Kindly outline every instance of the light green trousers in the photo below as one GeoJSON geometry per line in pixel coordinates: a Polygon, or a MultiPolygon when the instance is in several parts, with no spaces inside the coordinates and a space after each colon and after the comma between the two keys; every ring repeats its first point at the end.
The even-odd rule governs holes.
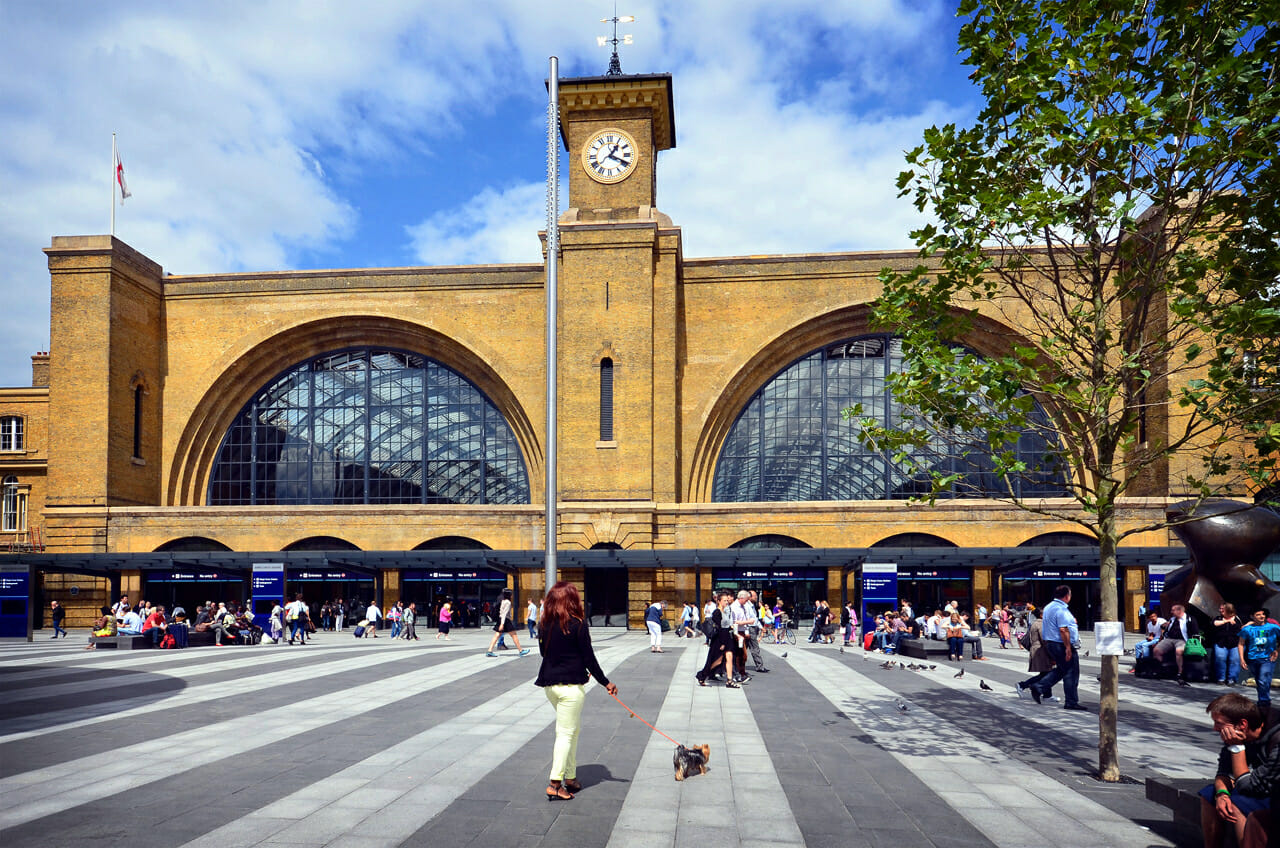
{"type": "Polygon", "coordinates": [[[556,729],[550,780],[576,779],[576,753],[579,735],[582,711],[585,700],[585,687],[581,685],[554,685],[543,687],[548,700],[556,713],[556,729]]]}

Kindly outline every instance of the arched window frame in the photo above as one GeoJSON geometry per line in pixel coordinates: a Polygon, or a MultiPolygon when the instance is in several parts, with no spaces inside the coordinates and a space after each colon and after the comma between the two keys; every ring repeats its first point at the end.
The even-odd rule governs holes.
{"type": "Polygon", "coordinates": [[[294,364],[263,385],[240,411],[222,440],[210,477],[206,498],[210,505],[289,504],[530,503],[528,473],[512,428],[492,401],[473,382],[445,364],[417,352],[381,346],[361,346],[330,351],[294,364]],[[265,429],[287,441],[269,444],[259,438],[265,429]],[[465,433],[466,439],[432,441],[443,433],[465,433]],[[278,477],[282,462],[301,476],[278,477]],[[293,496],[279,497],[280,483],[289,487],[293,496]],[[433,494],[429,482],[450,488],[433,494]],[[364,457],[351,456],[350,443],[354,443],[364,457]],[[374,366],[383,361],[403,364],[388,368],[374,366]],[[377,415],[397,424],[373,423],[377,415]],[[399,403],[388,401],[386,395],[399,395],[399,403]],[[271,461],[272,450],[282,453],[271,461]],[[358,373],[361,385],[351,382],[358,373]]]}
{"type": "Polygon", "coordinates": [[[27,528],[27,508],[29,492],[29,486],[21,484],[16,476],[8,475],[0,483],[0,528],[0,532],[13,533],[25,532],[27,528]]]}
{"type": "Polygon", "coordinates": [[[615,375],[614,362],[611,357],[605,357],[600,360],[599,371],[599,441],[603,443],[615,443],[614,418],[614,379],[615,375]]]}
{"type": "MultiPolygon", "coordinates": [[[[743,406],[720,449],[712,484],[712,502],[766,503],[805,500],[903,500],[930,493],[930,480],[910,478],[892,458],[867,448],[856,438],[856,422],[843,420],[841,410],[860,403],[866,416],[878,419],[887,426],[896,426],[904,413],[893,396],[886,377],[901,369],[901,343],[890,334],[867,334],[828,343],[795,359],[766,380],[743,406]],[[849,364],[843,368],[829,367],[833,360],[849,364]]],[[[967,469],[947,457],[955,452],[950,439],[965,439],[961,434],[942,434],[936,449],[940,467],[981,483],[990,471],[967,469]]],[[[1014,480],[1019,495],[1045,497],[1066,495],[1064,475],[1045,472],[1039,483],[1014,480]]],[[[988,496],[989,488],[979,492],[954,490],[943,493],[943,497],[988,496]]],[[[1030,434],[1028,452],[1034,454],[1030,434]]]]}

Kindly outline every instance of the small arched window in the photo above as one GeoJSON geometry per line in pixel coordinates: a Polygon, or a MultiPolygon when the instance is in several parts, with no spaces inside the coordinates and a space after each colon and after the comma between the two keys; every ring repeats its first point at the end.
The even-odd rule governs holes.
{"type": "Polygon", "coordinates": [[[2,488],[0,495],[0,532],[22,532],[26,531],[27,491],[21,486],[16,476],[6,476],[1,484],[2,488]]]}
{"type": "Polygon", "coordinates": [[[142,459],[141,445],[143,400],[144,390],[142,383],[134,386],[134,409],[133,432],[133,449],[132,456],[137,459],[142,459]]]}
{"type": "Polygon", "coordinates": [[[613,412],[614,366],[612,359],[606,357],[600,361],[600,386],[599,437],[600,441],[610,442],[614,440],[613,412]]]}

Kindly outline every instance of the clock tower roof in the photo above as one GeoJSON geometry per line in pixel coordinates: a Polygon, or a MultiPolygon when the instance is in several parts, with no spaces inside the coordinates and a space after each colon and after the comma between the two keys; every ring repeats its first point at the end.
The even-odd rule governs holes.
{"type": "Polygon", "coordinates": [[[559,84],[560,134],[566,150],[570,149],[566,126],[574,113],[586,112],[603,113],[618,110],[648,109],[652,112],[653,142],[657,151],[675,148],[674,111],[671,74],[610,75],[561,79],[559,84]]]}

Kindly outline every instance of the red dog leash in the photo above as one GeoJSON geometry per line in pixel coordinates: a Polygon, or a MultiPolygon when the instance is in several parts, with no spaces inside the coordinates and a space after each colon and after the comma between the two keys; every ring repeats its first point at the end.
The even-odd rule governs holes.
{"type": "Polygon", "coordinates": [[[616,694],[610,693],[613,698],[629,713],[631,717],[639,720],[652,730],[670,741],[678,747],[685,747],[675,740],[652,725],[641,717],[633,710],[618,698],[616,694]]]}

